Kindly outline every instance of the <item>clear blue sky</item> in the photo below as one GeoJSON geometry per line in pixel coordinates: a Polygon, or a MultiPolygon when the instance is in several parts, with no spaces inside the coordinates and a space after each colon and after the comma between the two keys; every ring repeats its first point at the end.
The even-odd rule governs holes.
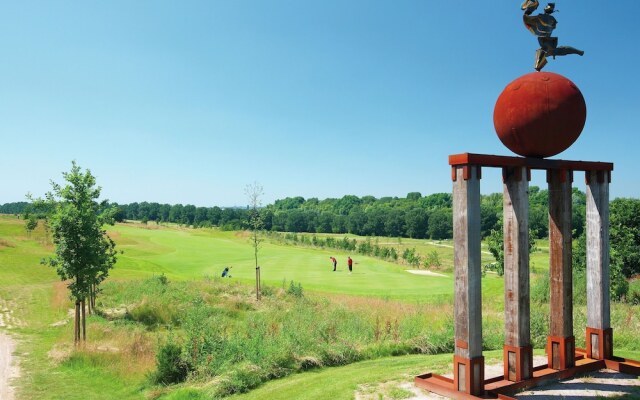
{"type": "MultiPolygon", "coordinates": [[[[146,1],[97,1],[0,2],[0,203],[22,201],[27,191],[39,196],[49,189],[49,180],[62,181],[61,172],[69,170],[72,159],[95,174],[106,198],[122,203],[138,201],[226,206],[247,204],[243,188],[256,180],[264,186],[264,204],[289,196],[328,198],[346,195],[403,196],[415,190],[425,194],[452,190],[447,155],[466,152],[513,155],[496,137],[491,116],[497,96],[510,81],[532,70],[537,40],[523,27],[519,1],[468,2],[447,0],[359,1],[310,0],[146,1]]],[[[640,103],[638,2],[626,1],[557,1],[559,43],[585,49],[585,57],[567,56],[551,60],[545,70],[563,74],[579,86],[587,102],[588,115],[585,130],[574,146],[555,158],[615,162],[611,196],[640,196],[639,151],[640,103]]],[[[484,171],[481,185],[484,194],[502,190],[498,171],[484,171]]],[[[531,184],[545,185],[543,174],[536,173],[531,184]]],[[[584,191],[584,177],[579,173],[573,184],[584,191]]]]}

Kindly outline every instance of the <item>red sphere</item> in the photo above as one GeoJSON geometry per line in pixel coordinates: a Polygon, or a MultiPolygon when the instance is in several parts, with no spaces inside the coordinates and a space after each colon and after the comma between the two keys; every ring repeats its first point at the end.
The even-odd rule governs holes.
{"type": "Polygon", "coordinates": [[[558,154],[570,147],[580,135],[586,120],[586,105],[582,94],[575,84],[568,79],[558,74],[549,72],[535,72],[520,77],[509,84],[499,96],[494,109],[494,125],[499,138],[506,147],[521,156],[543,158],[558,154]]]}

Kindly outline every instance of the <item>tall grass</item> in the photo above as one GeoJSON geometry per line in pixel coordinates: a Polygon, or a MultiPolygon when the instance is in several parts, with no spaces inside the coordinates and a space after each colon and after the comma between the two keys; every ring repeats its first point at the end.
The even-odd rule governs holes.
{"type": "Polygon", "coordinates": [[[360,298],[355,306],[347,301],[332,300],[322,297],[305,297],[301,285],[292,282],[288,287],[267,289],[261,302],[256,302],[249,286],[218,278],[194,282],[163,282],[161,278],[156,277],[141,281],[113,282],[105,285],[100,304],[104,316],[119,324],[135,323],[160,339],[156,370],[150,378],[157,384],[173,383],[185,379],[196,382],[209,382],[209,395],[224,396],[249,390],[265,381],[308,369],[349,364],[361,360],[416,353],[435,354],[453,351],[453,324],[450,305],[415,305],[403,307],[402,312],[392,312],[399,303],[375,299],[367,306],[367,300],[360,298]],[[371,307],[374,303],[386,303],[387,307],[371,307]],[[127,310],[116,314],[110,310],[127,310]]]}

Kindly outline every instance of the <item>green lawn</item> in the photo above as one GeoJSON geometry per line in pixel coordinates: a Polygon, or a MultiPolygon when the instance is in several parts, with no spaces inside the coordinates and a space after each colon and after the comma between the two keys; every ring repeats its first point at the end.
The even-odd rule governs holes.
{"type": "MultiPolygon", "coordinates": [[[[450,273],[442,277],[409,274],[402,266],[373,258],[334,251],[292,246],[271,244],[265,241],[260,245],[259,258],[263,284],[277,286],[293,281],[301,283],[305,290],[327,293],[335,293],[413,301],[450,301],[453,290],[453,280],[450,273]],[[346,259],[349,254],[355,261],[352,275],[347,272],[346,259]],[[333,273],[329,258],[330,254],[338,257],[338,271],[333,273]]],[[[111,230],[120,250],[124,250],[112,275],[116,279],[127,279],[163,273],[171,279],[191,279],[219,275],[225,266],[232,266],[232,278],[249,283],[255,282],[255,262],[248,238],[240,236],[235,232],[222,232],[217,230],[168,228],[151,226],[146,229],[126,224],[120,224],[111,230]]],[[[502,292],[502,279],[490,274],[483,281],[483,293],[489,297],[502,292]]],[[[447,251],[441,258],[452,259],[453,249],[449,247],[440,247],[447,251]]]]}

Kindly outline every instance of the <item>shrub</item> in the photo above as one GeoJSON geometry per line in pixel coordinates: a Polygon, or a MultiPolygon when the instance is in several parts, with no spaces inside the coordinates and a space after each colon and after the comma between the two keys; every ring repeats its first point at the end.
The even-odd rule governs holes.
{"type": "Polygon", "coordinates": [[[159,350],[156,357],[156,363],[157,369],[153,379],[157,383],[165,385],[173,384],[182,382],[186,380],[189,370],[187,363],[181,358],[181,347],[177,344],[171,341],[169,341],[162,346],[159,350]]]}
{"type": "Polygon", "coordinates": [[[295,284],[294,281],[291,281],[288,289],[287,290],[287,294],[300,298],[303,297],[303,289],[301,283],[295,284]]]}
{"type": "Polygon", "coordinates": [[[163,273],[157,277],[158,282],[163,286],[168,284],[169,282],[168,278],[166,277],[167,276],[163,273]]]}
{"type": "Polygon", "coordinates": [[[424,267],[428,269],[431,268],[439,269],[442,265],[439,256],[438,252],[435,250],[430,251],[425,258],[424,263],[424,267]]]}

